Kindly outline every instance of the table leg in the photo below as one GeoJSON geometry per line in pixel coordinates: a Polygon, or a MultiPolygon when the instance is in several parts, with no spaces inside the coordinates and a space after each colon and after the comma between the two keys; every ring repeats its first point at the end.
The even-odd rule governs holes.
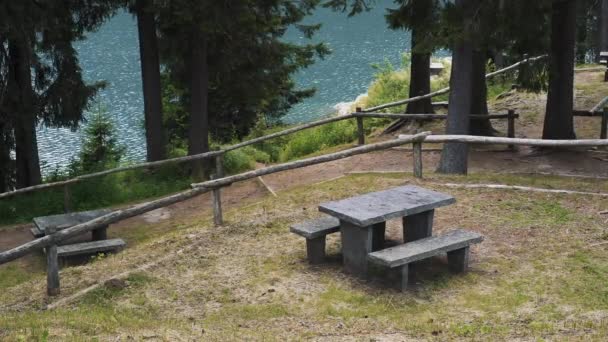
{"type": "Polygon", "coordinates": [[[411,242],[420,239],[432,236],[432,228],[433,224],[434,210],[431,210],[414,215],[403,217],[403,231],[404,243],[411,242]]]}
{"type": "Polygon", "coordinates": [[[92,240],[94,241],[98,241],[107,240],[107,230],[108,226],[106,226],[92,231],[92,240]]]}
{"type": "Polygon", "coordinates": [[[381,250],[384,248],[385,241],[386,223],[387,222],[376,223],[372,228],[373,232],[372,241],[372,251],[376,251],[381,250]]]}
{"type": "Polygon", "coordinates": [[[342,249],[344,265],[346,272],[350,273],[362,278],[366,278],[368,267],[367,255],[372,251],[373,231],[373,227],[361,227],[345,221],[340,220],[342,249]]]}

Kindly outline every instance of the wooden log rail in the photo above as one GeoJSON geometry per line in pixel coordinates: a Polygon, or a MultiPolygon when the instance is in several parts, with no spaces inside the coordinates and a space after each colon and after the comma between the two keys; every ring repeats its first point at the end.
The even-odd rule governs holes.
{"type": "MultiPolygon", "coordinates": [[[[365,135],[362,118],[386,118],[397,119],[420,120],[446,120],[448,115],[440,114],[407,114],[385,113],[376,113],[362,112],[361,108],[357,108],[357,112],[349,114],[357,119],[358,127],[358,141],[359,145],[364,145],[365,141],[365,135]]],[[[519,118],[519,114],[516,114],[513,110],[509,110],[506,114],[490,114],[484,115],[472,114],[468,116],[474,120],[485,120],[506,119],[508,120],[507,129],[507,136],[511,138],[515,138],[515,119],[519,118]]],[[[510,144],[509,148],[514,149],[510,144]]]]}
{"type": "Polygon", "coordinates": [[[189,199],[196,196],[227,186],[233,183],[250,179],[265,175],[346,158],[352,156],[390,148],[421,141],[430,133],[424,132],[403,139],[399,139],[357,147],[343,151],[272,166],[231,176],[215,179],[192,185],[192,189],[163,198],[116,211],[98,218],[57,232],[32,241],[7,251],[0,252],[0,265],[21,257],[35,251],[57,243],[64,240],[141,214],[189,199]]]}
{"type": "MultiPolygon", "coordinates": [[[[351,114],[352,116],[359,117],[382,118],[394,118],[414,120],[445,120],[449,116],[442,114],[408,114],[386,113],[376,113],[360,112],[356,112],[351,114]]],[[[487,115],[469,115],[470,119],[479,120],[507,119],[511,117],[515,118],[519,118],[519,114],[515,114],[512,116],[509,114],[491,114],[487,115]]]]}
{"type": "Polygon", "coordinates": [[[412,143],[414,148],[414,176],[422,178],[422,142],[435,143],[456,142],[461,143],[523,145],[549,147],[575,147],[608,146],[608,140],[551,140],[504,138],[458,135],[442,135],[432,136],[428,131],[414,135],[401,136],[397,139],[353,148],[321,156],[285,163],[222,178],[221,158],[218,158],[216,175],[220,178],[192,185],[192,189],[156,200],[113,212],[98,218],[45,236],[9,250],[0,253],[0,264],[6,263],[46,247],[49,252],[49,261],[47,267],[47,294],[56,295],[60,293],[60,284],[58,268],[55,255],[56,247],[59,242],[147,212],[181,202],[207,192],[214,192],[214,221],[216,225],[223,224],[221,213],[221,200],[218,192],[222,187],[229,186],[233,183],[255,178],[266,175],[323,163],[412,143]]]}
{"type": "MultiPolygon", "coordinates": [[[[233,150],[297,132],[307,129],[330,123],[353,118],[355,116],[349,115],[328,118],[301,125],[285,130],[261,137],[256,138],[227,147],[219,151],[213,151],[195,155],[168,159],[153,162],[141,163],[112,169],[80,176],[68,180],[37,185],[8,192],[0,193],[0,199],[31,192],[59,187],[64,187],[64,204],[65,212],[72,211],[70,185],[89,179],[100,177],[115,173],[140,169],[152,168],[175,163],[186,162],[196,160],[209,159],[233,150]]],[[[449,87],[432,93],[363,110],[360,112],[372,113],[378,110],[437,96],[449,92],[449,87]]],[[[516,68],[523,64],[535,61],[546,57],[546,55],[525,59],[506,68],[487,74],[486,78],[492,77],[516,68]]],[[[357,124],[362,132],[362,126],[363,126],[361,117],[357,117],[357,124]]]]}
{"type": "Polygon", "coordinates": [[[402,136],[398,139],[357,147],[342,151],[324,155],[272,166],[235,175],[207,181],[202,183],[192,184],[192,189],[153,201],[136,205],[122,210],[118,210],[90,221],[68,228],[32,241],[18,247],[0,253],[0,264],[3,264],[45,247],[75,236],[157,209],[171,205],[234,183],[266,175],[336,160],[380,150],[388,149],[406,144],[439,143],[454,142],[472,144],[494,144],[521,145],[541,147],[589,147],[608,146],[608,139],[564,140],[551,140],[493,137],[488,137],[464,135],[429,135],[429,131],[414,135],[402,136]]]}
{"type": "Polygon", "coordinates": [[[598,116],[601,117],[600,130],[600,139],[608,139],[608,96],[601,100],[598,104],[588,111],[580,110],[574,110],[573,113],[574,116],[585,116],[594,117],[598,116]]]}
{"type": "Polygon", "coordinates": [[[120,172],[142,169],[153,168],[176,163],[189,162],[189,161],[215,158],[233,150],[283,136],[330,123],[353,118],[352,114],[343,116],[332,117],[301,125],[265,136],[256,138],[227,147],[222,150],[208,152],[200,154],[175,158],[167,159],[160,161],[141,163],[107,170],[100,172],[79,176],[68,180],[42,184],[3,193],[0,193],[0,199],[7,198],[17,195],[42,190],[60,187],[64,187],[64,203],[65,211],[68,213],[71,209],[70,197],[71,198],[69,187],[71,185],[85,180],[108,175],[120,172]]]}
{"type": "MultiPolygon", "coordinates": [[[[369,108],[362,110],[362,112],[373,112],[414,102],[429,98],[431,98],[448,93],[451,88],[447,87],[428,94],[406,99],[385,104],[369,108]]],[[[515,69],[524,64],[533,62],[547,57],[547,55],[544,55],[525,59],[512,65],[507,67],[485,75],[487,79],[495,76],[509,71],[515,69]]]]}

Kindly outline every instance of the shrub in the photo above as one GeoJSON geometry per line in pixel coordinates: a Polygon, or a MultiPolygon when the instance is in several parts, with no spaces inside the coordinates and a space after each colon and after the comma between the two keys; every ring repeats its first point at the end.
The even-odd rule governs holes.
{"type": "Polygon", "coordinates": [[[255,168],[255,160],[252,155],[247,154],[246,150],[242,149],[237,149],[224,154],[224,169],[226,173],[230,174],[234,174],[255,168]]]}
{"type": "Polygon", "coordinates": [[[72,173],[79,174],[88,173],[116,167],[125,153],[125,147],[119,145],[116,138],[116,134],[113,122],[109,117],[105,108],[99,105],[89,124],[84,131],[85,135],[80,152],[77,159],[73,160],[70,167],[72,173]]]}
{"type": "Polygon", "coordinates": [[[357,129],[354,120],[344,120],[303,131],[295,134],[289,141],[279,155],[279,161],[287,161],[316,152],[322,149],[346,143],[351,142],[357,137],[357,129]]]}

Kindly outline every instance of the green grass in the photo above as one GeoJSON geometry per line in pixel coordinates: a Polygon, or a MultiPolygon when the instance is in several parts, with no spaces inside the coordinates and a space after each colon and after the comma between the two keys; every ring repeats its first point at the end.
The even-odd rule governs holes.
{"type": "MultiPolygon", "coordinates": [[[[605,234],[604,218],[596,213],[608,204],[608,200],[581,195],[555,195],[484,189],[454,189],[438,185],[438,180],[456,182],[467,179],[441,175],[421,182],[422,186],[449,193],[457,198],[457,204],[436,210],[435,222],[438,231],[460,226],[480,232],[486,239],[472,250],[472,271],[464,275],[452,275],[445,271],[444,260],[433,260],[438,269],[423,278],[417,289],[401,293],[374,283],[363,282],[343,274],[337,261],[318,266],[307,265],[303,240],[289,233],[287,227],[292,223],[318,216],[315,208],[321,202],[392,187],[413,181],[408,174],[361,174],[311,186],[302,186],[280,193],[278,198],[269,196],[252,205],[226,210],[226,226],[214,227],[197,217],[189,230],[180,229],[165,236],[157,234],[158,241],[126,252],[114,258],[102,259],[66,275],[72,284],[80,286],[102,270],[111,274],[125,272],[125,261],[146,255],[169,239],[179,246],[192,241],[191,234],[203,234],[204,243],[155,268],[153,275],[138,273],[128,279],[130,285],[125,289],[99,288],[67,308],[52,313],[36,310],[37,301],[21,312],[5,311],[0,317],[0,338],[77,340],[83,337],[105,339],[127,334],[137,340],[148,334],[158,335],[160,339],[184,338],[212,340],[288,340],[336,338],[368,340],[382,336],[387,339],[486,340],[551,340],[593,338],[603,341],[608,332],[596,316],[608,309],[608,255],[602,246],[589,247],[605,234]]],[[[492,179],[499,183],[516,182],[541,184],[545,187],[563,187],[574,181],[569,178],[511,175],[471,174],[474,182],[492,179]]],[[[327,244],[330,257],[336,257],[340,238],[330,237],[327,244]]],[[[5,290],[5,296],[32,290],[29,283],[27,287],[13,286],[5,290]]],[[[40,273],[32,283],[36,289],[43,289],[44,277],[40,273]]],[[[596,185],[592,180],[578,179],[582,186],[591,189],[596,185]]],[[[389,222],[389,230],[396,231],[395,222],[389,222]]]]}
{"type": "Polygon", "coordinates": [[[41,269],[43,264],[41,260],[36,268],[27,268],[20,264],[14,263],[3,265],[0,269],[0,289],[3,289],[11,287],[22,284],[37,277],[38,277],[44,273],[41,269]]]}
{"type": "MultiPolygon", "coordinates": [[[[192,182],[188,176],[180,169],[181,164],[170,168],[162,168],[154,171],[138,170],[119,173],[84,181],[70,186],[72,210],[77,211],[88,210],[114,206],[160,196],[186,189],[192,182]]],[[[64,201],[63,188],[46,190],[20,195],[10,198],[0,200],[0,225],[28,222],[35,217],[62,213],[64,201]]]]}

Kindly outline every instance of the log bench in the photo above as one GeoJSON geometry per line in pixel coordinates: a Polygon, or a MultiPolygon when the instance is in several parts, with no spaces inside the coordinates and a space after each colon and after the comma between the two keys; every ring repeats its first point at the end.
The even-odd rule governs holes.
{"type": "Polygon", "coordinates": [[[408,287],[409,276],[413,271],[413,263],[425,259],[447,252],[449,270],[456,273],[465,271],[468,267],[469,253],[469,245],[482,242],[483,238],[480,234],[460,229],[456,229],[445,234],[421,239],[401,245],[374,252],[368,255],[368,260],[375,264],[397,270],[397,289],[404,291],[408,287]]]}
{"type": "Polygon", "coordinates": [[[316,219],[292,225],[290,229],[291,232],[306,238],[307,256],[309,263],[314,264],[322,263],[325,259],[325,254],[326,236],[333,233],[339,232],[340,228],[340,223],[338,219],[333,217],[324,217],[322,218],[316,219]]]}
{"type": "Polygon", "coordinates": [[[67,257],[71,256],[93,254],[109,252],[116,252],[124,248],[126,245],[125,241],[121,239],[110,239],[108,240],[94,241],[61,246],[57,247],[57,257],[67,257]]]}

